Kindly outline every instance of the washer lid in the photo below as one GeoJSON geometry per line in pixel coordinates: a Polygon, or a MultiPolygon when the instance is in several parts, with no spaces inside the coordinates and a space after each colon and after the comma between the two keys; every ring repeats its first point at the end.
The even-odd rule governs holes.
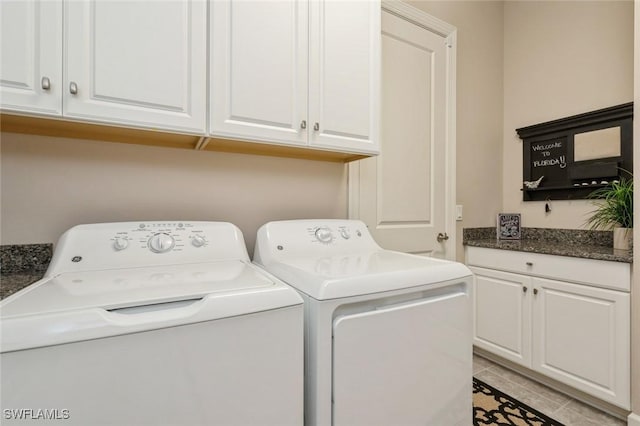
{"type": "Polygon", "coordinates": [[[210,263],[66,273],[40,281],[0,302],[0,327],[2,331],[2,352],[104,337],[225,318],[302,304],[301,298],[293,289],[270,277],[253,265],[240,261],[223,261],[210,263]]]}
{"type": "Polygon", "coordinates": [[[4,319],[11,316],[32,315],[97,307],[107,310],[111,310],[184,300],[198,299],[213,293],[244,292],[271,289],[279,285],[243,261],[223,261],[219,262],[182,265],[168,265],[164,267],[149,267],[66,273],[61,274],[49,279],[44,279],[11,298],[6,299],[1,306],[0,317],[4,319]]]}
{"type": "Polygon", "coordinates": [[[395,290],[465,278],[472,275],[469,269],[460,263],[385,250],[372,251],[321,257],[290,257],[280,262],[274,262],[264,266],[268,271],[292,286],[314,298],[320,300],[340,298],[395,290]]]}

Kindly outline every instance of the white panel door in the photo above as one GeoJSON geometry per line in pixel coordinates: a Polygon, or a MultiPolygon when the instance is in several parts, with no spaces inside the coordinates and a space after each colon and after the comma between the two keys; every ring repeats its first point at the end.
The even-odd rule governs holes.
{"type": "Polygon", "coordinates": [[[531,297],[531,278],[526,276],[479,268],[470,267],[474,277],[473,299],[474,311],[474,344],[479,347],[527,367],[531,367],[531,297]]]}
{"type": "Polygon", "coordinates": [[[210,68],[211,75],[210,98],[211,133],[218,136],[272,142],[279,142],[306,145],[308,129],[307,121],[308,53],[308,4],[306,0],[267,1],[217,0],[210,3],[211,41],[210,68]]]}
{"type": "Polygon", "coordinates": [[[453,292],[410,303],[406,302],[363,313],[341,316],[334,321],[333,330],[333,426],[415,425],[446,426],[466,426],[471,424],[471,322],[468,295],[462,292],[453,292]]]}
{"type": "Polygon", "coordinates": [[[62,0],[1,0],[0,5],[0,34],[1,38],[0,53],[0,107],[4,110],[8,110],[60,116],[62,112],[62,0]]]}
{"type": "Polygon", "coordinates": [[[89,0],[65,2],[65,47],[64,112],[65,116],[126,125],[167,129],[204,134],[206,117],[207,6],[204,0],[131,1],[89,0]]]}
{"type": "Polygon", "coordinates": [[[383,10],[382,17],[382,87],[381,140],[380,155],[350,164],[350,216],[364,221],[380,245],[387,249],[450,258],[455,256],[454,237],[448,242],[437,242],[438,233],[454,235],[456,223],[447,220],[447,212],[452,212],[454,170],[448,167],[453,159],[447,156],[448,145],[454,142],[448,131],[448,106],[451,101],[447,88],[451,78],[448,64],[447,39],[414,23],[383,10]]]}
{"type": "Polygon", "coordinates": [[[623,292],[601,289],[558,281],[534,278],[533,283],[535,291],[533,306],[533,368],[543,374],[626,409],[630,407],[630,294],[623,292]]]}
{"type": "Polygon", "coordinates": [[[378,130],[379,123],[380,21],[380,3],[376,1],[310,1],[309,116],[310,135],[309,145],[353,152],[377,153],[379,145],[378,130]]]}

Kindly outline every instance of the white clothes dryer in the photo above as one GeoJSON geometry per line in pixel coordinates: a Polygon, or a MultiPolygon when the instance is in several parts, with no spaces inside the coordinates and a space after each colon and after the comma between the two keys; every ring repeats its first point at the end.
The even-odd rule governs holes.
{"type": "Polygon", "coordinates": [[[88,425],[301,425],[303,421],[303,301],[294,290],[250,263],[240,229],[227,222],[128,222],[76,226],[61,236],[45,278],[0,302],[1,401],[3,424],[42,424],[42,420],[64,420],[63,424],[88,425]]]}
{"type": "Polygon", "coordinates": [[[472,424],[472,323],[470,293],[472,275],[468,268],[459,263],[385,250],[377,246],[363,222],[352,220],[299,220],[267,223],[258,230],[254,261],[299,291],[305,302],[305,421],[307,425],[365,426],[412,425],[449,426],[472,424]]]}

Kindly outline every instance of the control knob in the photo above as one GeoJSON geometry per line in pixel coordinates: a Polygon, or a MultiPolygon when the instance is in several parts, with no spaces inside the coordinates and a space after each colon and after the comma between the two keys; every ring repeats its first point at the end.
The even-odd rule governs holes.
{"type": "Polygon", "coordinates": [[[119,237],[116,237],[114,240],[113,246],[115,250],[120,251],[125,249],[128,247],[129,243],[127,239],[119,237]]]}
{"type": "Polygon", "coordinates": [[[157,233],[151,237],[148,241],[148,246],[151,251],[155,253],[164,253],[172,250],[175,245],[175,239],[171,235],[164,233],[157,233]]]}
{"type": "Polygon", "coordinates": [[[316,237],[319,242],[326,244],[328,244],[332,242],[334,237],[330,229],[326,227],[321,227],[316,229],[315,234],[316,237]]]}
{"type": "Polygon", "coordinates": [[[351,236],[348,230],[343,228],[344,229],[340,229],[340,235],[341,235],[343,239],[349,239],[351,236]]]}
{"type": "Polygon", "coordinates": [[[191,241],[193,246],[197,247],[201,247],[206,243],[206,239],[203,236],[199,235],[194,235],[191,241]]]}

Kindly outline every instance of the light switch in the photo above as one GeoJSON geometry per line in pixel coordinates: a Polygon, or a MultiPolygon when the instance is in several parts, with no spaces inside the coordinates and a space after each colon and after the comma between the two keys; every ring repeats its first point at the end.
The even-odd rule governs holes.
{"type": "Polygon", "coordinates": [[[456,205],[456,221],[462,221],[463,219],[463,205],[456,205]]]}

